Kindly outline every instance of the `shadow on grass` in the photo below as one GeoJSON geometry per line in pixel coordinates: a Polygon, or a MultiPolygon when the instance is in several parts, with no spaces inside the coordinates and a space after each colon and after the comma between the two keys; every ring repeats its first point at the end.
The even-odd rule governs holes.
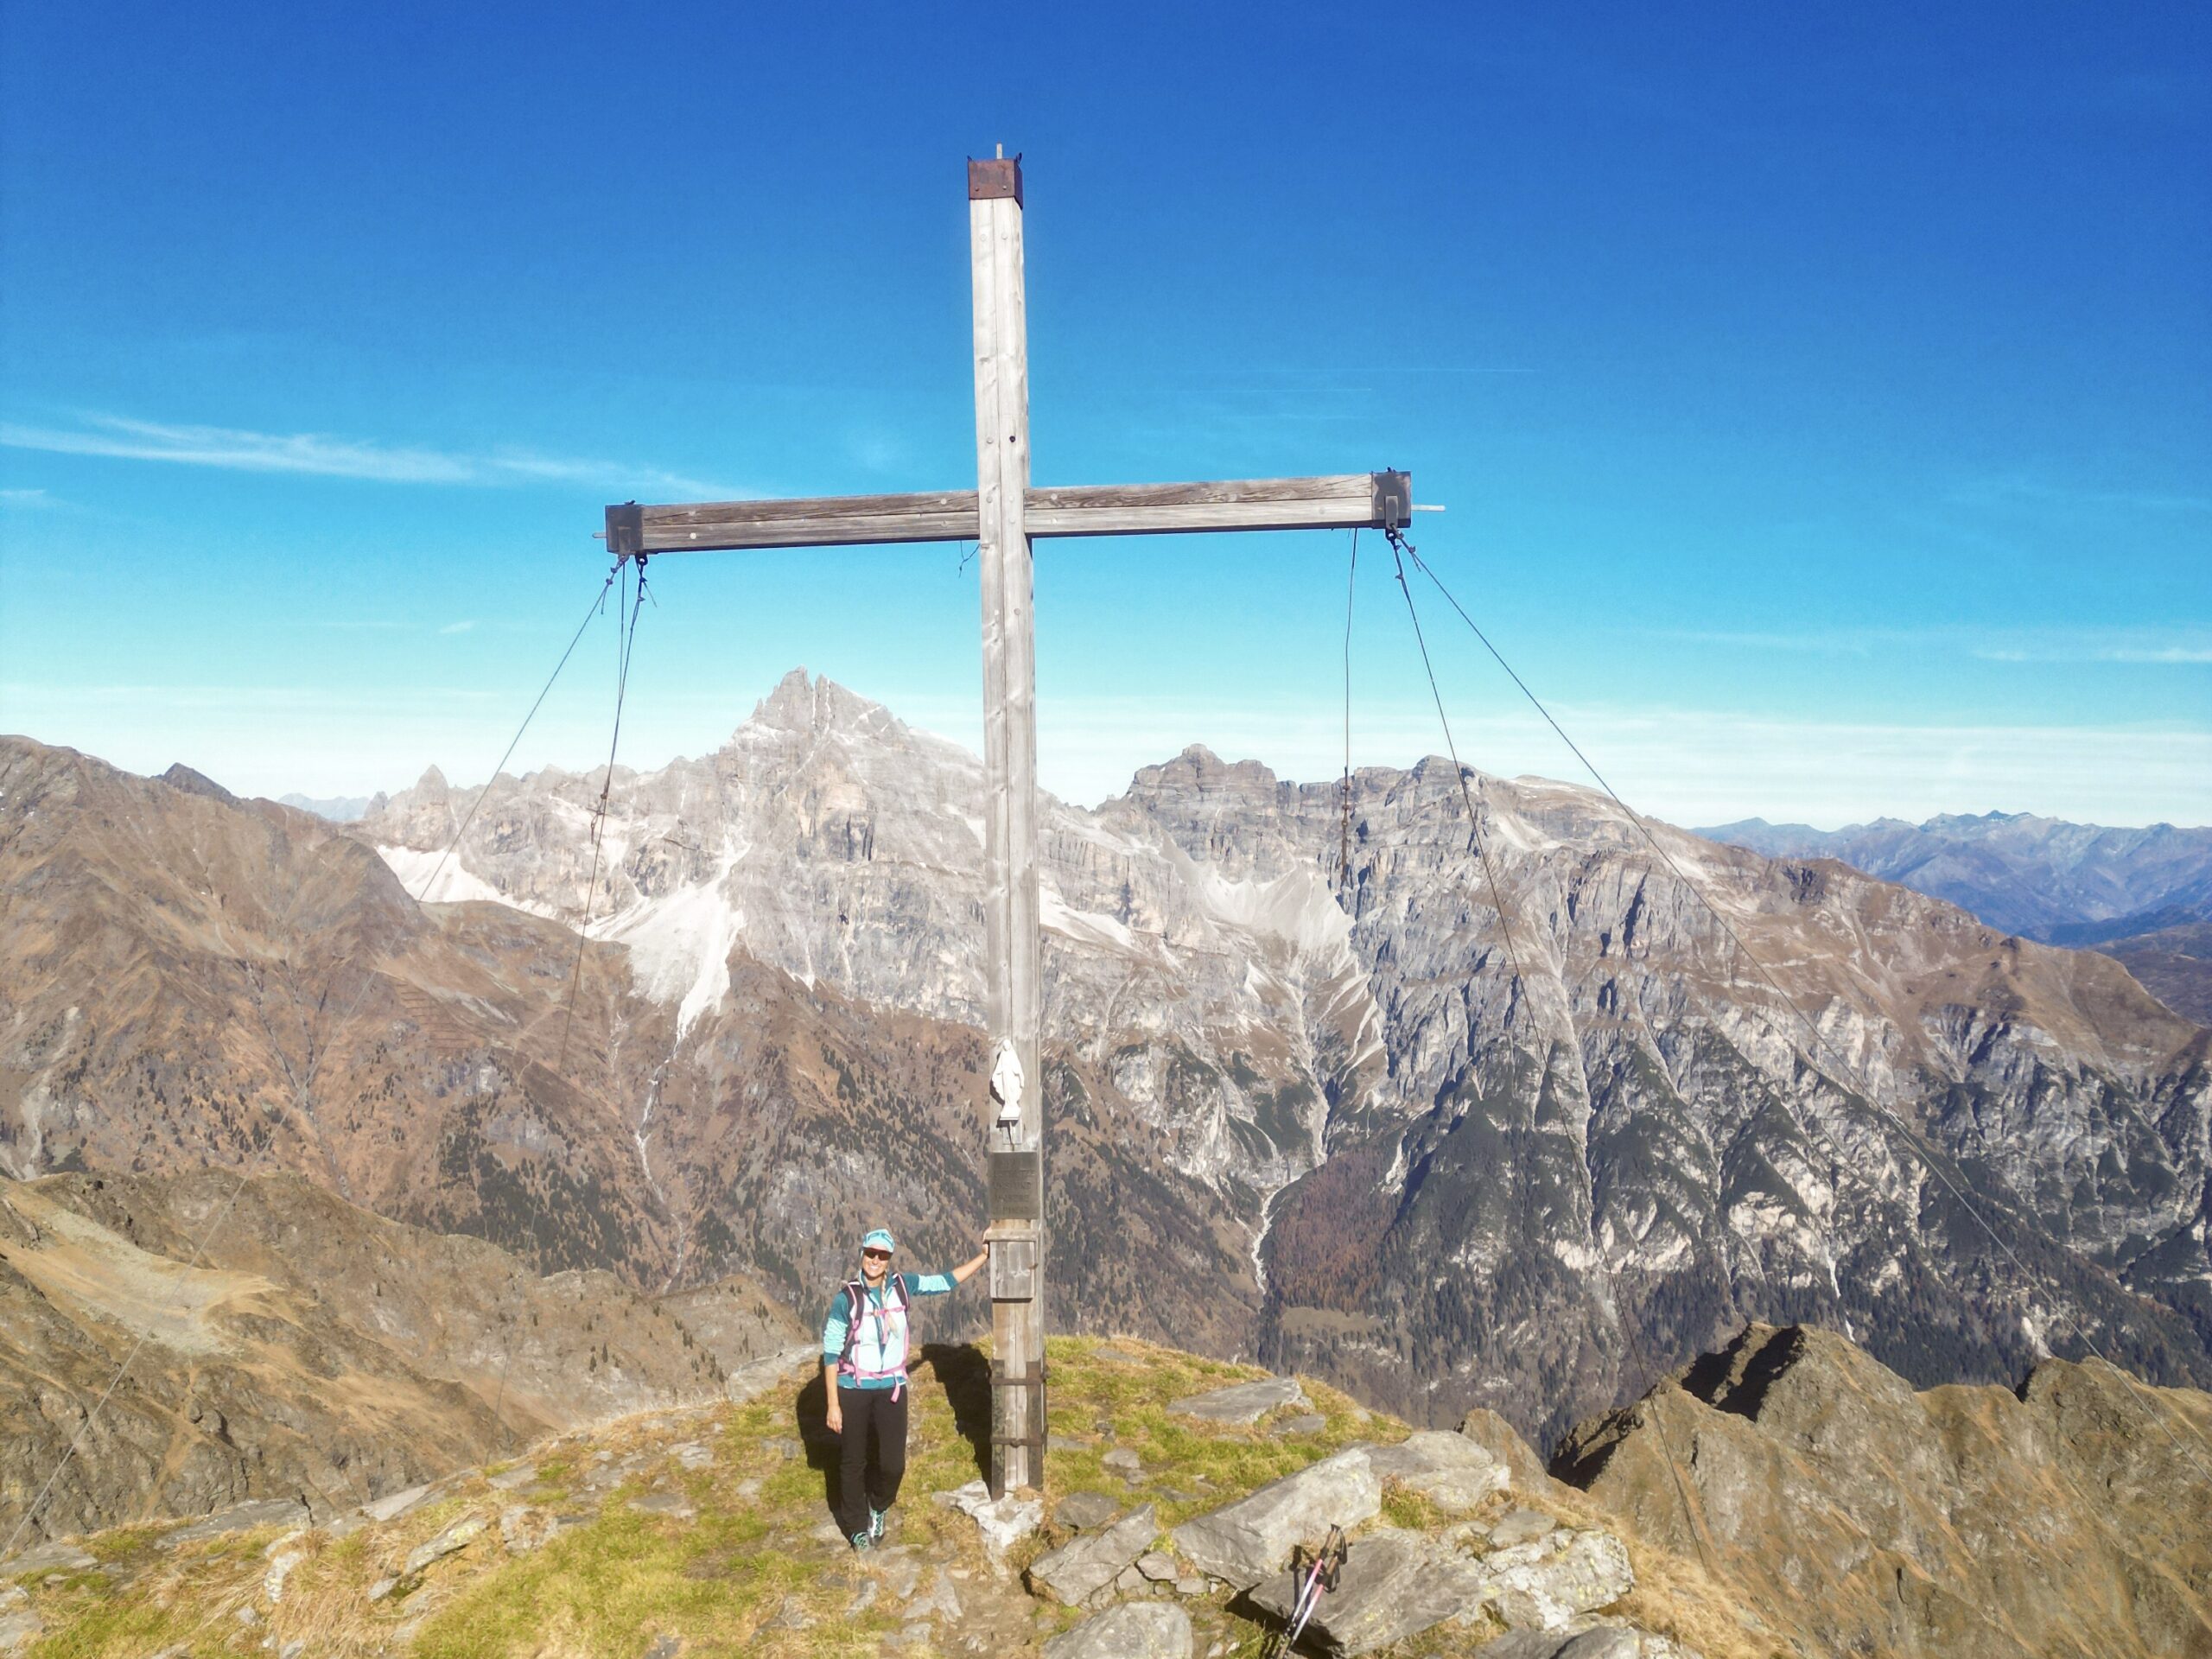
{"type": "Polygon", "coordinates": [[[991,1393],[989,1358],[971,1344],[925,1344],[920,1355],[942,1389],[954,1418],[956,1431],[969,1444],[978,1475],[988,1481],[990,1474],[991,1393]]]}
{"type": "MultiPolygon", "coordinates": [[[[975,1345],[965,1344],[925,1344],[918,1351],[917,1370],[926,1369],[925,1387],[931,1379],[941,1389],[954,1418],[956,1431],[969,1444],[978,1475],[988,1480],[991,1432],[989,1360],[975,1345]]],[[[811,1375],[792,1400],[792,1419],[810,1467],[823,1475],[825,1503],[833,1517],[837,1513],[841,1497],[842,1439],[827,1427],[827,1391],[819,1371],[811,1375]]]]}

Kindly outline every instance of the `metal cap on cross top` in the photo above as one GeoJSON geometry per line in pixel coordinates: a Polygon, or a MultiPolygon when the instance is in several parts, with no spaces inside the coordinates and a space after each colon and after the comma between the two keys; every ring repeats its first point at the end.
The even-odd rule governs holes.
{"type": "Polygon", "coordinates": [[[1022,202],[1021,156],[982,160],[968,160],[969,194],[970,200],[1010,199],[1019,207],[1022,202]]]}
{"type": "Polygon", "coordinates": [[[1403,471],[1209,482],[1033,487],[1030,479],[1021,157],[968,161],[977,467],[976,489],[808,499],[608,506],[603,536],[617,558],[730,550],[975,540],[981,576],[984,693],[985,1023],[992,1062],[976,1104],[988,1166],[988,1250],[994,1343],[991,1491],[1042,1486],[1046,1432],[1045,1302],[1050,1228],[1044,1169],[1041,963],[1032,541],[1039,537],[1314,529],[1403,530],[1417,508],[1403,471]]]}

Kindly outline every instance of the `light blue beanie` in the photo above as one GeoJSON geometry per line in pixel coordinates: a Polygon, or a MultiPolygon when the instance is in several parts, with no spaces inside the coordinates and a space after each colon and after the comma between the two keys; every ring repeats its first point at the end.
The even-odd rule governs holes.
{"type": "Polygon", "coordinates": [[[879,1227],[867,1233],[861,1241],[861,1249],[878,1248],[895,1253],[896,1248],[895,1241],[891,1232],[879,1227]]]}

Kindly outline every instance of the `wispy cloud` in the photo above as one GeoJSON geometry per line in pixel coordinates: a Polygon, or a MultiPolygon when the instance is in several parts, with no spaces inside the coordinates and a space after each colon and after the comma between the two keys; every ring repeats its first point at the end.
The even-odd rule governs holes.
{"type": "Polygon", "coordinates": [[[731,499],[742,492],[664,470],[606,460],[550,456],[508,447],[485,453],[454,452],[310,433],[274,434],[225,427],[156,423],[117,415],[89,414],[70,428],[0,423],[0,445],[41,452],[171,463],[251,473],[309,475],[401,484],[507,485],[537,482],[591,485],[609,492],[634,492],[696,499],[731,499]]]}
{"type": "MultiPolygon", "coordinates": [[[[1885,813],[1916,820],[1943,810],[2026,810],[2104,823],[2212,823],[2212,730],[2196,724],[1987,725],[1776,719],[1706,709],[1632,709],[1595,703],[1555,706],[1553,711],[1631,804],[1680,824],[1716,823],[1751,816],[1835,825],[1885,813]]],[[[1133,772],[1200,741],[1225,759],[1259,758],[1287,779],[1327,781],[1342,766],[1342,709],[1317,703],[1242,706],[1166,697],[1039,696],[1039,766],[1046,784],[1065,798],[1090,802],[1122,791],[1133,772]]],[[[1588,783],[1579,765],[1533,713],[1453,711],[1453,729],[1463,760],[1498,775],[1531,774],[1588,783]]],[[[1444,748],[1433,707],[1379,700],[1354,709],[1353,763],[1403,766],[1444,748]]],[[[895,701],[894,713],[974,747],[980,741],[980,709],[975,703],[915,695],[895,701]]]]}
{"type": "Polygon", "coordinates": [[[441,635],[455,635],[467,632],[474,630],[478,625],[474,619],[452,622],[440,627],[438,631],[441,635]]]}
{"type": "Polygon", "coordinates": [[[1986,643],[1975,646],[1973,655],[1985,661],[2011,664],[2100,664],[2173,666],[2212,664],[2212,638],[2201,634],[2150,636],[2142,634],[2083,633],[2048,635],[1986,643]]]}
{"type": "Polygon", "coordinates": [[[1730,648],[1826,655],[1868,655],[1878,645],[1900,643],[1903,636],[1896,630],[1838,630],[1796,632],[1760,631],[1644,630],[1647,634],[1695,644],[1713,645],[1730,648]]]}
{"type": "Polygon", "coordinates": [[[2212,497],[2186,490],[2082,486],[2057,483],[2020,474],[1972,480],[1952,489],[1948,499],[1952,505],[1974,507],[2019,506],[2102,511],[2120,510],[2157,513],[2212,513],[2212,497]]]}
{"type": "Polygon", "coordinates": [[[2212,664],[2212,635],[2190,629],[2006,630],[1950,626],[1920,628],[1843,628],[1797,631],[1635,630],[1639,636],[1742,651],[1867,657],[1886,650],[1916,652],[1947,652],[1991,663],[2177,665],[2212,664]]]}

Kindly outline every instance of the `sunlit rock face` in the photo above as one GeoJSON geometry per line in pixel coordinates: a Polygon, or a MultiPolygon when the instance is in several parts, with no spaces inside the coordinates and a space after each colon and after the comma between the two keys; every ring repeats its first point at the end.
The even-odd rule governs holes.
{"type": "MultiPolygon", "coordinates": [[[[1048,800],[1043,825],[1049,1043],[1116,1096],[1128,1154],[1200,1189],[1249,1255],[1254,1347],[1438,1421],[1482,1403],[1548,1435],[1751,1316],[1846,1326],[1917,1381],[2012,1374],[2085,1319],[2104,1344],[2201,1376],[2212,1313],[2205,1249],[2206,1033],[2158,1006],[2112,961],[2005,938],[1954,907],[1823,861],[1772,860],[1653,824],[1650,837],[1604,795],[1544,781],[1467,775],[1496,886],[1471,845],[1465,797],[1448,762],[1361,772],[1351,784],[1349,870],[1340,785],[1294,784],[1192,748],[1094,812],[1048,800]],[[1911,1152],[1906,1130],[1933,1143],[1972,1211],[1911,1152]],[[2017,1262],[1973,1218],[1993,1220],[2017,1262]]],[[[678,1039],[726,998],[733,951],[871,1006],[973,1025],[982,1007],[982,774],[976,758],[831,683],[794,672],[715,754],[613,779],[589,931],[626,947],[640,992],[672,1009],[678,1039]]],[[[489,896],[574,924],[584,915],[600,773],[499,780],[429,897],[489,896]]],[[[436,779],[359,826],[397,870],[423,874],[475,798],[436,779]]]]}

